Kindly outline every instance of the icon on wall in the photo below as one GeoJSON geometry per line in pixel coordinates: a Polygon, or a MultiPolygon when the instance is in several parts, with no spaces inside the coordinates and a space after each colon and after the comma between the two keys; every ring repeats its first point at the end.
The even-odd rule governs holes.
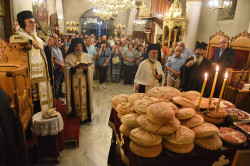
{"type": "Polygon", "coordinates": [[[78,22],[76,22],[76,26],[79,26],[81,24],[78,22]]]}
{"type": "Polygon", "coordinates": [[[71,26],[75,26],[75,21],[71,21],[71,26]]]}
{"type": "Polygon", "coordinates": [[[123,24],[122,29],[125,29],[125,25],[124,26],[123,24]]]}
{"type": "Polygon", "coordinates": [[[70,22],[67,21],[66,24],[66,26],[70,26],[70,22]]]}

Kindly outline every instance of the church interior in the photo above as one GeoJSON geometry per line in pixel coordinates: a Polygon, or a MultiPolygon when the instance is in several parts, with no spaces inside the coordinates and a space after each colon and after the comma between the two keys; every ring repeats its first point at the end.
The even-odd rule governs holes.
{"type": "Polygon", "coordinates": [[[185,165],[220,166],[225,165],[240,166],[247,166],[250,162],[250,76],[249,72],[250,62],[250,0],[0,0],[0,166],[151,166],[185,165]]]}

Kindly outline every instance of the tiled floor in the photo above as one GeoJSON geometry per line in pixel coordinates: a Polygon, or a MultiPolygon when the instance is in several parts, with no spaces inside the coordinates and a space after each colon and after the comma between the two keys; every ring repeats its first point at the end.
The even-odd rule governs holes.
{"type": "Polygon", "coordinates": [[[111,105],[110,100],[115,96],[119,94],[133,94],[133,85],[123,85],[123,81],[120,81],[120,83],[106,83],[106,89],[99,90],[99,82],[96,80],[94,80],[94,112],[91,123],[82,124],[80,130],[80,144],[78,148],[65,149],[61,156],[62,163],[56,164],[49,162],[44,161],[37,164],[37,166],[50,166],[54,165],[63,166],[107,166],[107,162],[109,150],[111,142],[112,131],[108,124],[111,109],[111,105]]]}

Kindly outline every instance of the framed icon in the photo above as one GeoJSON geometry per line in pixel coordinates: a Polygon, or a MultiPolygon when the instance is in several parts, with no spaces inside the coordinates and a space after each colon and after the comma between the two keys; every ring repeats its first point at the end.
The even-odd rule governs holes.
{"type": "Polygon", "coordinates": [[[81,24],[78,22],[76,22],[76,26],[79,26],[81,24]]]}
{"type": "Polygon", "coordinates": [[[71,26],[75,26],[75,21],[71,21],[71,26]]]}
{"type": "Polygon", "coordinates": [[[70,22],[67,21],[66,24],[66,26],[70,26],[70,22]]]}

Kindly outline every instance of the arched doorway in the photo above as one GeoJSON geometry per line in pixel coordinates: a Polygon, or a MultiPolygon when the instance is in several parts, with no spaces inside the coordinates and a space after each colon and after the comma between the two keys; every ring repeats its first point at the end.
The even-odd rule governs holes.
{"type": "Polygon", "coordinates": [[[101,36],[105,35],[107,36],[114,35],[114,28],[113,23],[114,19],[112,19],[105,21],[94,15],[93,10],[94,9],[91,9],[82,14],[81,19],[81,34],[84,35],[88,35],[93,34],[96,36],[101,36]]]}

